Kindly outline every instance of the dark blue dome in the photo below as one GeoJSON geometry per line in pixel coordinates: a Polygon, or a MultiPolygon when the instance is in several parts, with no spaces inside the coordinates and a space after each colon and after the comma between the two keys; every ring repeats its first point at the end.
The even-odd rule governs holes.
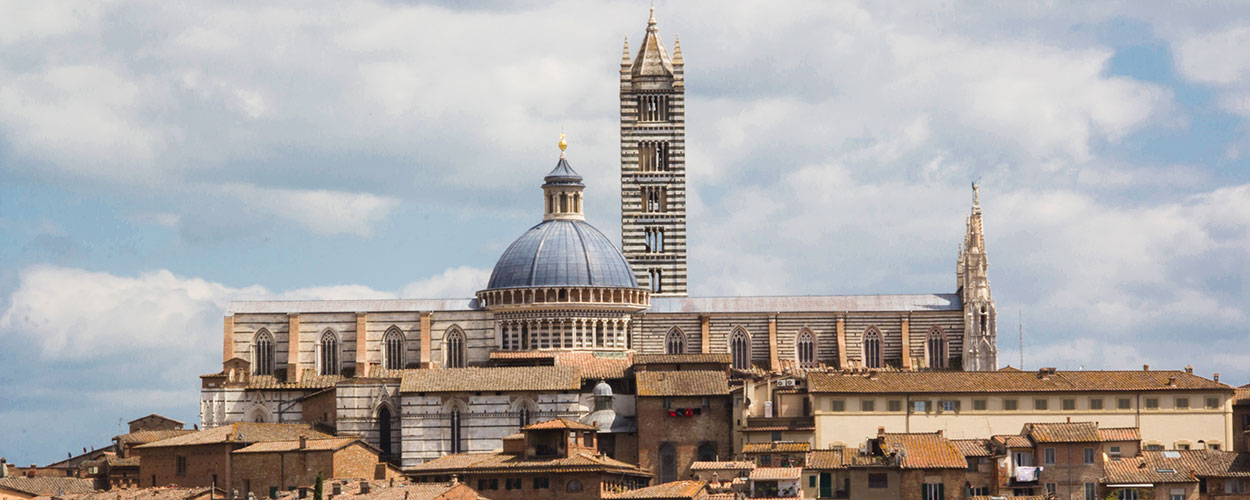
{"type": "Polygon", "coordinates": [[[580,220],[549,220],[532,227],[510,245],[497,262],[489,280],[488,289],[553,286],[571,286],[638,287],[635,276],[620,250],[592,225],[580,220]]]}

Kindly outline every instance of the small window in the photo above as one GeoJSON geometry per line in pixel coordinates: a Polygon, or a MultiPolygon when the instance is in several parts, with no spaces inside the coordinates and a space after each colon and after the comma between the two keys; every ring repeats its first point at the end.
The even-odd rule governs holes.
{"type": "Polygon", "coordinates": [[[672,408],[672,404],[671,399],[670,397],[664,397],[662,400],[662,407],[665,409],[670,409],[672,408]]]}
{"type": "Polygon", "coordinates": [[[548,489],[550,486],[550,479],[546,477],[534,477],[533,480],[533,489],[537,490],[540,489],[548,489]]]}
{"type": "Polygon", "coordinates": [[[979,411],[983,411],[987,409],[987,400],[983,399],[973,399],[973,409],[979,411]]]}
{"type": "Polygon", "coordinates": [[[927,412],[927,401],[913,401],[913,412],[918,413],[923,413],[927,412]]]}
{"type": "Polygon", "coordinates": [[[1046,465],[1053,465],[1055,462],[1055,448],[1051,447],[1046,447],[1048,448],[1044,448],[1044,458],[1043,463],[1046,465]]]}
{"type": "Polygon", "coordinates": [[[708,397],[703,397],[702,400],[702,407],[705,408],[709,408],[710,406],[710,398],[708,397]]]}
{"type": "Polygon", "coordinates": [[[1057,489],[1057,484],[1055,483],[1046,483],[1045,486],[1047,493],[1052,494],[1056,493],[1057,489]]]}
{"type": "Polygon", "coordinates": [[[870,399],[865,399],[860,402],[861,411],[866,412],[871,412],[875,411],[875,401],[870,399]]]}
{"type": "Polygon", "coordinates": [[[1221,407],[1219,397],[1205,397],[1205,405],[1206,409],[1218,409],[1221,407]]]}
{"type": "Polygon", "coordinates": [[[1215,442],[1211,442],[1207,444],[1207,448],[1218,451],[1222,449],[1222,448],[1221,444],[1215,442]]]}
{"type": "Polygon", "coordinates": [[[1095,450],[1092,448],[1084,448],[1083,452],[1084,464],[1090,465],[1095,463],[1095,450]]]}
{"type": "Polygon", "coordinates": [[[1150,451],[1163,451],[1164,449],[1162,444],[1155,443],[1152,443],[1144,445],[1144,449],[1150,451]]]}
{"type": "Polygon", "coordinates": [[[498,490],[499,488],[498,480],[497,478],[493,478],[489,480],[489,486],[488,484],[489,489],[494,490],[498,490]]]}
{"type": "Polygon", "coordinates": [[[771,441],[780,441],[783,439],[782,432],[778,431],[772,431],[770,437],[771,441]]]}
{"type": "Polygon", "coordinates": [[[1038,398],[1040,399],[1035,399],[1034,404],[1034,409],[1038,411],[1044,411],[1048,409],[1048,399],[1038,398]]]}
{"type": "Polygon", "coordinates": [[[888,478],[887,474],[881,473],[870,473],[868,476],[868,488],[873,488],[875,489],[888,487],[888,478]]]}
{"type": "Polygon", "coordinates": [[[1225,493],[1241,494],[1246,492],[1246,485],[1244,479],[1235,479],[1229,478],[1224,480],[1225,493]]]}
{"type": "Polygon", "coordinates": [[[1186,397],[1176,397],[1175,400],[1175,409],[1189,409],[1189,399],[1186,397]]]}
{"type": "Polygon", "coordinates": [[[1109,454],[1114,458],[1119,458],[1121,455],[1121,446],[1109,446],[1109,454]]]}
{"type": "Polygon", "coordinates": [[[1004,399],[1003,402],[1003,411],[1016,411],[1018,408],[1018,400],[1014,399],[1004,399]]]}
{"type": "Polygon", "coordinates": [[[888,411],[893,412],[898,412],[902,411],[902,400],[888,400],[887,407],[888,411]]]}
{"type": "Polygon", "coordinates": [[[1062,410],[1069,411],[1076,409],[1076,404],[1075,399],[1068,399],[1066,398],[1061,400],[1061,406],[1062,410]]]}
{"type": "Polygon", "coordinates": [[[1117,500],[1140,500],[1138,491],[1135,489],[1121,489],[1117,494],[1117,500]]]}
{"type": "Polygon", "coordinates": [[[959,406],[959,401],[953,400],[946,400],[941,402],[943,412],[954,412],[958,410],[959,406]]]}
{"type": "Polygon", "coordinates": [[[1100,398],[1091,398],[1089,401],[1089,408],[1092,410],[1102,410],[1104,401],[1100,398]]]}
{"type": "Polygon", "coordinates": [[[1151,410],[1155,410],[1159,409],[1159,398],[1145,398],[1145,408],[1151,410]]]}
{"type": "Polygon", "coordinates": [[[1178,450],[1189,450],[1191,449],[1191,445],[1189,443],[1177,442],[1175,445],[1175,449],[1178,450]]]}
{"type": "Polygon", "coordinates": [[[1097,500],[1096,495],[1096,484],[1088,482],[1084,484],[1084,500],[1097,500]]]}
{"type": "Polygon", "coordinates": [[[187,460],[185,456],[180,455],[176,457],[176,475],[181,476],[185,476],[187,473],[187,460]]]}
{"type": "Polygon", "coordinates": [[[808,476],[809,478],[809,488],[815,488],[817,485],[817,476],[814,474],[808,476]]]}
{"type": "Polygon", "coordinates": [[[1132,408],[1132,403],[1130,398],[1117,398],[1117,409],[1122,410],[1128,410],[1132,408]]]}
{"type": "Polygon", "coordinates": [[[831,405],[830,410],[834,412],[841,412],[845,411],[845,401],[840,399],[831,400],[831,405]]]}

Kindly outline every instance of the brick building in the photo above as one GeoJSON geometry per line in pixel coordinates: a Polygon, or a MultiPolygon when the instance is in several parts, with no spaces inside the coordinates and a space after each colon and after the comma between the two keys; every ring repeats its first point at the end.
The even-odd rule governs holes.
{"type": "Polygon", "coordinates": [[[132,433],[140,431],[179,430],[183,429],[185,424],[183,422],[154,413],[133,420],[128,423],[128,431],[132,433]]]}
{"type": "Polygon", "coordinates": [[[598,499],[606,495],[645,487],[651,479],[650,473],[633,465],[615,460],[598,453],[595,441],[599,429],[575,421],[556,419],[529,425],[520,432],[504,439],[502,452],[450,454],[421,464],[405,472],[420,482],[445,482],[455,478],[470,486],[479,494],[493,500],[524,500],[539,498],[581,500],[598,499]]]}
{"type": "Polygon", "coordinates": [[[661,483],[690,478],[690,464],[696,461],[712,461],[731,458],[732,452],[732,405],[727,377],[723,371],[706,370],[686,371],[660,371],[648,369],[636,373],[639,466],[655,475],[661,483]]]}
{"type": "Polygon", "coordinates": [[[380,479],[401,476],[397,470],[380,463],[378,450],[356,438],[338,438],[310,439],[303,438],[295,440],[259,442],[231,452],[231,489],[240,491],[244,495],[250,491],[258,497],[277,497],[277,492],[312,487],[320,474],[326,480],[339,478],[380,479]]]}
{"type": "Polygon", "coordinates": [[[333,437],[303,424],[281,424],[241,422],[233,424],[195,432],[138,446],[133,449],[140,459],[140,485],[145,486],[167,486],[174,485],[186,487],[215,486],[227,490],[238,488],[233,484],[231,453],[237,450],[259,442],[292,440],[302,438],[326,438],[333,437]]]}
{"type": "Polygon", "coordinates": [[[802,492],[803,498],[838,498],[872,500],[900,499],[907,500],[938,500],[948,498],[964,498],[966,458],[955,444],[939,433],[887,433],[881,428],[876,438],[868,440],[862,448],[844,448],[811,451],[803,468],[802,492]]]}
{"type": "Polygon", "coordinates": [[[1098,496],[1098,481],[1103,477],[1105,463],[1113,457],[1119,458],[1129,450],[1135,455],[1140,439],[1136,428],[1100,429],[1095,422],[1073,422],[1069,423],[1027,423],[1020,434],[1032,442],[1035,452],[1034,462],[1041,467],[1036,479],[1041,488],[1038,493],[1055,494],[1059,499],[1072,500],[1095,500],[1098,496]]]}
{"type": "Polygon", "coordinates": [[[1250,498],[1250,455],[1218,450],[1194,450],[1144,451],[1138,456],[1107,463],[1105,476],[1101,482],[1098,498],[1120,498],[1130,500],[1163,499],[1174,500],[1237,499],[1242,500],[1250,498]]]}
{"type": "MultiPolygon", "coordinates": [[[[398,479],[369,481],[363,480],[327,482],[325,495],[336,500],[480,500],[479,495],[465,484],[456,480],[437,482],[414,483],[398,479]]],[[[278,498],[294,500],[299,496],[288,492],[278,498]]]]}
{"type": "Polygon", "coordinates": [[[1233,403],[1233,431],[1235,440],[1233,446],[1229,448],[1240,452],[1250,451],[1250,383],[1236,388],[1233,403]]]}

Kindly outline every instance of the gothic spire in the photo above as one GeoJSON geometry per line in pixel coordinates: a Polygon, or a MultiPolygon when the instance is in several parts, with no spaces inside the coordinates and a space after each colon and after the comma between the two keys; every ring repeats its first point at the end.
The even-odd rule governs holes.
{"type": "Polygon", "coordinates": [[[640,50],[633,63],[632,72],[633,76],[674,76],[673,63],[663,45],[658,32],[658,28],[654,13],[654,7],[652,7],[645,36],[640,50]]]}

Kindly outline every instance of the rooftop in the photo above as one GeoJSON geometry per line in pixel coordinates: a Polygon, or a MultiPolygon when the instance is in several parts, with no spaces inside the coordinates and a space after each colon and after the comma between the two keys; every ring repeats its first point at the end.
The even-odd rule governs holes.
{"type": "Polygon", "coordinates": [[[796,480],[800,478],[803,471],[802,467],[757,467],[750,472],[749,479],[753,481],[796,480]]]}
{"type": "Polygon", "coordinates": [[[321,439],[306,439],[302,449],[300,440],[288,440],[259,442],[234,451],[234,453],[263,453],[286,452],[301,450],[306,451],[333,451],[341,449],[360,440],[356,438],[325,438],[321,439]]]}
{"type": "Polygon", "coordinates": [[[824,296],[752,296],[730,297],[652,297],[648,314],[661,313],[699,313],[798,312],[830,312],[879,311],[883,312],[924,311],[962,311],[962,303],[958,294],[909,294],[905,295],[846,295],[824,296]]]}
{"type": "Polygon", "coordinates": [[[611,472],[641,476],[651,476],[651,473],[635,466],[606,456],[579,451],[571,454],[567,457],[541,458],[526,458],[520,455],[504,453],[463,453],[446,455],[417,465],[405,470],[411,474],[423,475],[456,473],[461,474],[488,474],[544,472],[549,473],[584,472],[611,472]]]}
{"type": "Polygon", "coordinates": [[[648,364],[722,364],[727,365],[731,364],[731,356],[727,353],[687,353],[685,354],[637,354],[634,359],[634,363],[643,365],[648,364]]]}
{"type": "Polygon", "coordinates": [[[885,450],[899,450],[901,457],[899,464],[902,469],[966,468],[967,464],[965,458],[956,445],[938,433],[901,433],[899,434],[885,434],[882,445],[885,450]]]}
{"type": "Polygon", "coordinates": [[[92,480],[66,477],[5,477],[0,479],[0,487],[36,496],[45,495],[56,495],[76,493],[89,493],[94,491],[92,480]]]}
{"type": "Polygon", "coordinates": [[[957,439],[951,441],[964,457],[988,457],[992,456],[989,445],[991,440],[985,439],[957,439]]]}
{"type": "Polygon", "coordinates": [[[772,442],[744,443],[742,449],[742,453],[746,454],[757,453],[805,453],[809,451],[811,447],[810,443],[805,442],[783,441],[770,441],[772,442]]]}
{"type": "Polygon", "coordinates": [[[267,441],[293,440],[303,436],[312,439],[333,437],[314,429],[308,424],[293,424],[238,422],[209,429],[194,432],[138,446],[138,449],[232,443],[246,444],[267,441]]]}
{"type": "Polygon", "coordinates": [[[434,392],[493,392],[516,391],[575,391],[580,389],[581,381],[578,368],[567,366],[523,366],[519,367],[478,367],[431,369],[405,370],[400,385],[401,392],[434,392]]]}
{"type": "Polygon", "coordinates": [[[723,371],[709,370],[681,371],[648,371],[636,372],[637,396],[643,397],[650,396],[704,396],[729,394],[728,378],[723,371]]]}
{"type": "Polygon", "coordinates": [[[532,424],[521,429],[525,431],[540,430],[572,430],[595,431],[599,428],[563,418],[557,418],[532,424]]]}
{"type": "Polygon", "coordinates": [[[925,372],[881,371],[869,375],[848,373],[812,372],[808,376],[809,391],[815,393],[973,393],[996,392],[1148,391],[1207,390],[1233,392],[1230,386],[1182,371],[1154,370],[1136,371],[1059,371],[1044,377],[1035,372],[1018,372],[1006,371],[984,372],[932,371],[925,372]]]}
{"type": "Polygon", "coordinates": [[[614,494],[605,494],[603,498],[638,499],[661,500],[682,500],[695,499],[706,487],[707,483],[703,481],[683,480],[670,482],[614,494]]]}
{"type": "Polygon", "coordinates": [[[145,430],[119,435],[112,438],[120,444],[143,444],[191,433],[197,431],[188,429],[175,429],[173,430],[145,430]]]}
{"type": "Polygon", "coordinates": [[[1097,422],[1067,422],[1065,423],[1026,423],[1022,434],[1028,435],[1035,443],[1094,443],[1102,441],[1097,422]]]}
{"type": "Polygon", "coordinates": [[[754,469],[756,465],[751,461],[696,461],[691,463],[690,470],[694,471],[707,470],[715,471],[718,470],[747,470],[754,469]]]}
{"type": "Polygon", "coordinates": [[[1208,450],[1142,451],[1140,456],[1109,462],[1105,465],[1106,477],[1103,481],[1107,484],[1146,483],[1172,483],[1197,482],[1199,477],[1230,477],[1245,478],[1250,477],[1250,454],[1207,449],[1208,450]]]}

